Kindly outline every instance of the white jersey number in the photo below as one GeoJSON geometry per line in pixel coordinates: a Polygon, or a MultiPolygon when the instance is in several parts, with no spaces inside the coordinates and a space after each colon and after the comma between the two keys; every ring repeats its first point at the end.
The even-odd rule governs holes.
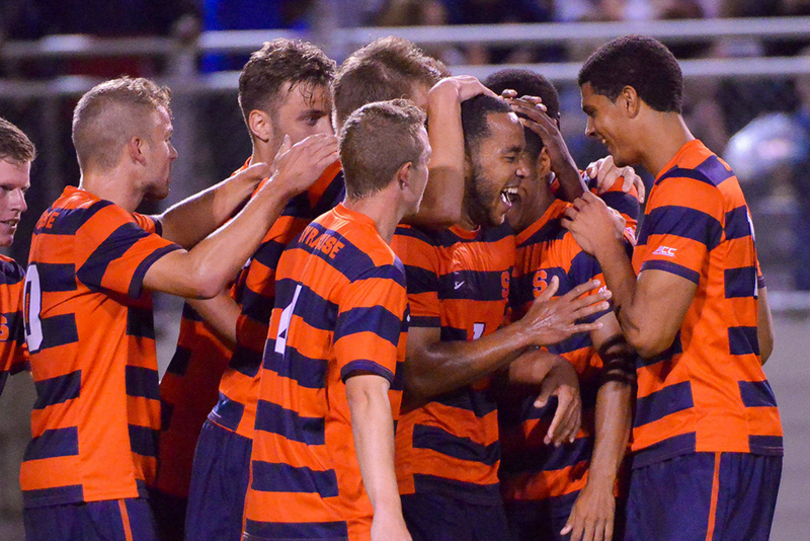
{"type": "Polygon", "coordinates": [[[36,264],[31,264],[27,269],[24,288],[24,315],[26,342],[30,353],[35,353],[41,347],[43,340],[42,324],[40,317],[42,306],[42,295],[38,270],[36,264]]]}

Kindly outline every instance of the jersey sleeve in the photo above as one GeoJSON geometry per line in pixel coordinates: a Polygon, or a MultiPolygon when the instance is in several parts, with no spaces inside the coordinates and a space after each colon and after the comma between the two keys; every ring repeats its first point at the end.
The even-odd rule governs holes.
{"type": "Polygon", "coordinates": [[[168,253],[181,248],[179,246],[141,227],[140,223],[152,222],[150,229],[157,230],[157,222],[145,216],[135,217],[116,205],[107,205],[89,218],[76,232],[77,276],[91,290],[105,290],[137,298],[141,295],[144,276],[153,263],[168,253]]]}
{"type": "Polygon", "coordinates": [[[392,247],[401,260],[405,267],[407,286],[408,300],[410,307],[410,326],[424,328],[437,328],[441,326],[441,307],[439,297],[439,266],[438,255],[433,245],[426,236],[411,228],[400,228],[392,243],[392,247]]]}
{"type": "Polygon", "coordinates": [[[698,284],[704,264],[709,253],[720,244],[723,237],[723,200],[720,191],[711,184],[688,178],[672,178],[655,187],[657,193],[651,194],[650,205],[638,244],[647,244],[639,272],[646,270],[661,270],[680,276],[698,284]]]}
{"type": "Polygon", "coordinates": [[[0,305],[0,351],[3,355],[0,359],[0,393],[2,393],[3,385],[8,374],[14,374],[28,369],[28,354],[25,342],[22,307],[24,284],[24,271],[15,261],[3,259],[0,263],[0,305]]]}
{"type": "Polygon", "coordinates": [[[338,314],[333,338],[335,355],[341,377],[344,381],[355,373],[359,372],[376,374],[393,383],[398,361],[398,346],[407,315],[408,305],[404,274],[394,264],[375,267],[346,285],[340,298],[338,314]]]}
{"type": "Polygon", "coordinates": [[[154,233],[162,237],[162,223],[158,217],[144,215],[137,213],[133,213],[132,215],[137,225],[149,233],[154,233]]]}

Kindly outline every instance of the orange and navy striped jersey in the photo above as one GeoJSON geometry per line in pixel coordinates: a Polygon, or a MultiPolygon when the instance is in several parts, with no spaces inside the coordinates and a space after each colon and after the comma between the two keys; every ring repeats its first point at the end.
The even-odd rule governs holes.
{"type": "Polygon", "coordinates": [[[181,498],[188,498],[194,454],[198,437],[208,414],[217,402],[219,383],[230,357],[231,349],[218,338],[193,308],[188,304],[184,304],[177,347],[160,384],[161,410],[161,428],[157,470],[155,486],[162,493],[181,498]]]}
{"type": "Polygon", "coordinates": [[[26,507],[138,497],[155,475],[160,409],[157,365],[151,296],[142,290],[144,275],[157,260],[180,247],[158,236],[160,224],[152,218],[130,213],[111,202],[69,186],[36,223],[26,272],[24,306],[26,339],[37,395],[32,414],[32,439],[27,448],[21,470],[21,483],[26,507]]]}
{"type": "MultiPolygon", "coordinates": [[[[500,472],[502,494],[506,500],[539,500],[566,495],[582,489],[587,481],[587,472],[594,443],[596,400],[600,382],[601,360],[593,347],[589,334],[582,332],[546,349],[567,359],[578,372],[583,409],[583,424],[574,442],[556,447],[545,444],[543,440],[553,419],[556,407],[556,399],[539,409],[533,406],[538,389],[513,386],[499,401],[500,436],[503,454],[500,472]]],[[[563,213],[572,205],[556,199],[540,219],[516,236],[516,259],[510,291],[510,303],[514,320],[522,317],[530,305],[545,289],[555,275],[560,280],[556,296],[562,296],[578,285],[597,279],[604,283],[601,268],[596,259],[583,251],[562,224],[563,213]]],[[[630,195],[636,205],[627,204],[630,219],[638,220],[638,200],[630,195]]],[[[588,317],[587,321],[594,321],[605,315],[607,311],[588,317]]]]}
{"type": "Polygon", "coordinates": [[[291,200],[268,232],[257,250],[240,272],[233,289],[234,298],[241,308],[236,330],[237,344],[220,384],[218,402],[208,417],[211,422],[247,438],[253,437],[260,370],[264,346],[275,295],[276,267],[283,250],[312,220],[335,207],[344,198],[345,190],[340,163],[335,161],[309,189],[291,200]]]}
{"type": "Polygon", "coordinates": [[[774,395],[762,369],[757,338],[757,257],[749,211],[737,179],[727,165],[696,139],[684,145],[659,174],[650,193],[633,261],[637,273],[652,270],[664,271],[694,282],[698,288],[673,344],[663,353],[653,358],[640,360],[637,367],[638,389],[633,431],[634,467],[693,452],[738,452],[780,456],[783,451],[781,423],[774,395]]]}
{"type": "Polygon", "coordinates": [[[362,481],[352,434],[351,417],[345,391],[345,380],[355,374],[376,374],[391,382],[389,396],[394,420],[399,412],[402,392],[401,368],[405,356],[408,310],[404,268],[368,217],[340,205],[311,223],[281,257],[277,270],[276,300],[263,359],[252,455],[251,480],[245,507],[245,540],[276,539],[369,539],[373,511],[362,481]]]}
{"type": "MultiPolygon", "coordinates": [[[[441,341],[470,341],[495,332],[503,323],[509,294],[511,270],[515,260],[515,240],[508,226],[468,231],[456,226],[438,231],[430,231],[404,226],[398,227],[392,246],[405,265],[412,327],[441,328],[441,341]]],[[[466,501],[490,503],[500,500],[497,475],[500,453],[496,405],[490,383],[491,377],[487,376],[472,384],[440,396],[424,406],[402,414],[396,433],[396,465],[400,494],[442,492],[466,501]]]]}
{"type": "Polygon", "coordinates": [[[28,363],[27,349],[25,345],[24,325],[22,311],[23,288],[25,275],[23,268],[12,259],[0,254],[0,394],[2,394],[5,382],[9,374],[13,374],[26,370],[28,363]]]}

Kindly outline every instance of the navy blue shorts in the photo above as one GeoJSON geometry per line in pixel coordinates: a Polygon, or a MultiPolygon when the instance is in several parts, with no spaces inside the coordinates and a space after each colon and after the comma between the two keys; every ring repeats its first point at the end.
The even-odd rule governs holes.
{"type": "Polygon", "coordinates": [[[252,440],[244,437],[206,421],[202,428],[195,451],[187,510],[185,539],[189,541],[240,541],[242,537],[244,505],[249,481],[252,440]]]}
{"type": "Polygon", "coordinates": [[[781,477],[782,456],[763,456],[741,453],[693,453],[632,470],[626,512],[624,541],[741,541],[768,541],[781,477]]]}
{"type": "Polygon", "coordinates": [[[570,533],[563,536],[559,533],[567,522],[580,491],[575,492],[561,496],[538,501],[514,501],[505,503],[505,507],[510,536],[513,541],[567,541],[570,537],[570,533]]]}
{"type": "Polygon", "coordinates": [[[414,541],[507,541],[509,537],[504,510],[500,502],[492,505],[474,504],[441,494],[425,493],[401,496],[404,519],[414,541]]]}
{"type": "Polygon", "coordinates": [[[136,498],[83,503],[58,505],[24,509],[24,522],[27,541],[159,541],[156,524],[148,501],[143,498],[136,498]]]}

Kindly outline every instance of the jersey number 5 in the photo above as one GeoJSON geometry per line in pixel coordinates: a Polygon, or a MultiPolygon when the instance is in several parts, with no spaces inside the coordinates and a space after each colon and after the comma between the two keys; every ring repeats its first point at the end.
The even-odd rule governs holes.
{"type": "Polygon", "coordinates": [[[24,290],[24,315],[26,342],[30,353],[36,353],[40,348],[43,341],[42,323],[40,317],[42,305],[42,295],[38,270],[36,264],[31,264],[28,268],[26,274],[24,290]]]}

